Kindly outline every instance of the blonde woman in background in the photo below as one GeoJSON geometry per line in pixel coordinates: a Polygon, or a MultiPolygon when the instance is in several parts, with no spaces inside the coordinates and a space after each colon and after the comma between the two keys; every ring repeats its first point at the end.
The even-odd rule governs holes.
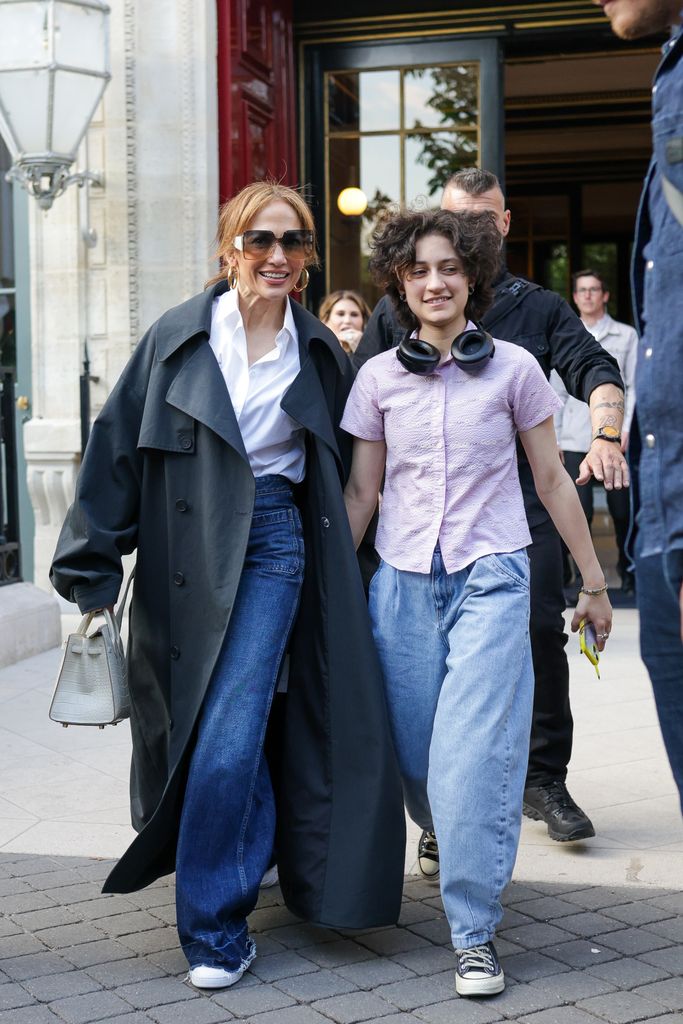
{"type": "Polygon", "coordinates": [[[369,306],[358,292],[350,290],[336,290],[329,294],[322,302],[319,309],[319,319],[334,332],[345,351],[349,354],[355,352],[371,313],[369,306]]]}

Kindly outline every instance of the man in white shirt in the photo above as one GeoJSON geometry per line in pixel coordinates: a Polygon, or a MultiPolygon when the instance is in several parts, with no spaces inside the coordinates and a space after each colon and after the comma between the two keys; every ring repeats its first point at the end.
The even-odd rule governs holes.
{"type": "MultiPolygon", "coordinates": [[[[573,300],[584,325],[596,339],[617,361],[624,383],[625,407],[621,434],[614,430],[614,444],[620,444],[622,451],[626,450],[635,397],[634,383],[638,340],[634,328],[613,319],[606,310],[610,295],[604,278],[591,268],[573,274],[573,300]]],[[[557,374],[553,372],[551,382],[565,403],[555,419],[558,440],[568,472],[576,479],[580,465],[593,440],[589,410],[587,404],[568,395],[557,374]]],[[[633,575],[628,571],[624,548],[629,520],[629,491],[612,489],[606,493],[608,507],[613,520],[619,553],[618,568],[622,582],[622,591],[630,595],[634,588],[633,575]]],[[[582,505],[590,525],[593,514],[592,481],[587,485],[577,488],[582,505]]]]}

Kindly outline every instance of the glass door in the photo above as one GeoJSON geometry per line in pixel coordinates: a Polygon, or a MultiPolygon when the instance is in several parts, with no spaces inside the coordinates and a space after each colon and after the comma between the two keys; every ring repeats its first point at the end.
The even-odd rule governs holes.
{"type": "Polygon", "coordinates": [[[324,292],[350,288],[359,291],[372,306],[379,295],[368,275],[369,238],[383,210],[405,204],[415,208],[438,207],[444,182],[460,168],[473,165],[485,166],[500,174],[502,168],[500,70],[497,44],[491,40],[463,43],[438,41],[406,45],[336,46],[318,52],[309,63],[310,99],[306,110],[307,176],[314,186],[324,262],[323,277],[317,280],[317,302],[324,292]]]}

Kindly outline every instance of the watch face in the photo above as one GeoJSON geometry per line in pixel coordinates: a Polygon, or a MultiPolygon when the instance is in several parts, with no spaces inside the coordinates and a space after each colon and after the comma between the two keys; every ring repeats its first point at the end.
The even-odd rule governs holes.
{"type": "Polygon", "coordinates": [[[611,438],[615,438],[619,437],[619,431],[615,427],[611,426],[605,426],[601,427],[598,433],[603,436],[611,438]]]}

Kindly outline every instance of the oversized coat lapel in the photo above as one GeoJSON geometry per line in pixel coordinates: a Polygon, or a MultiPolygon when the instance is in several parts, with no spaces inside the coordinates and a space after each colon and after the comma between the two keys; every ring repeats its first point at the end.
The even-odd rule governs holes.
{"type": "Polygon", "coordinates": [[[237,451],[244,460],[248,461],[242,437],[231,400],[217,361],[207,339],[198,345],[194,353],[186,360],[171,384],[166,395],[167,402],[207,426],[237,451]]]}
{"type": "Polygon", "coordinates": [[[333,334],[316,318],[297,303],[293,301],[292,308],[298,335],[301,367],[300,372],[285,393],[280,405],[287,414],[330,448],[341,465],[342,461],[333,424],[333,404],[331,398],[324,390],[316,357],[316,349],[329,349],[342,371],[348,371],[348,359],[333,334]]]}

